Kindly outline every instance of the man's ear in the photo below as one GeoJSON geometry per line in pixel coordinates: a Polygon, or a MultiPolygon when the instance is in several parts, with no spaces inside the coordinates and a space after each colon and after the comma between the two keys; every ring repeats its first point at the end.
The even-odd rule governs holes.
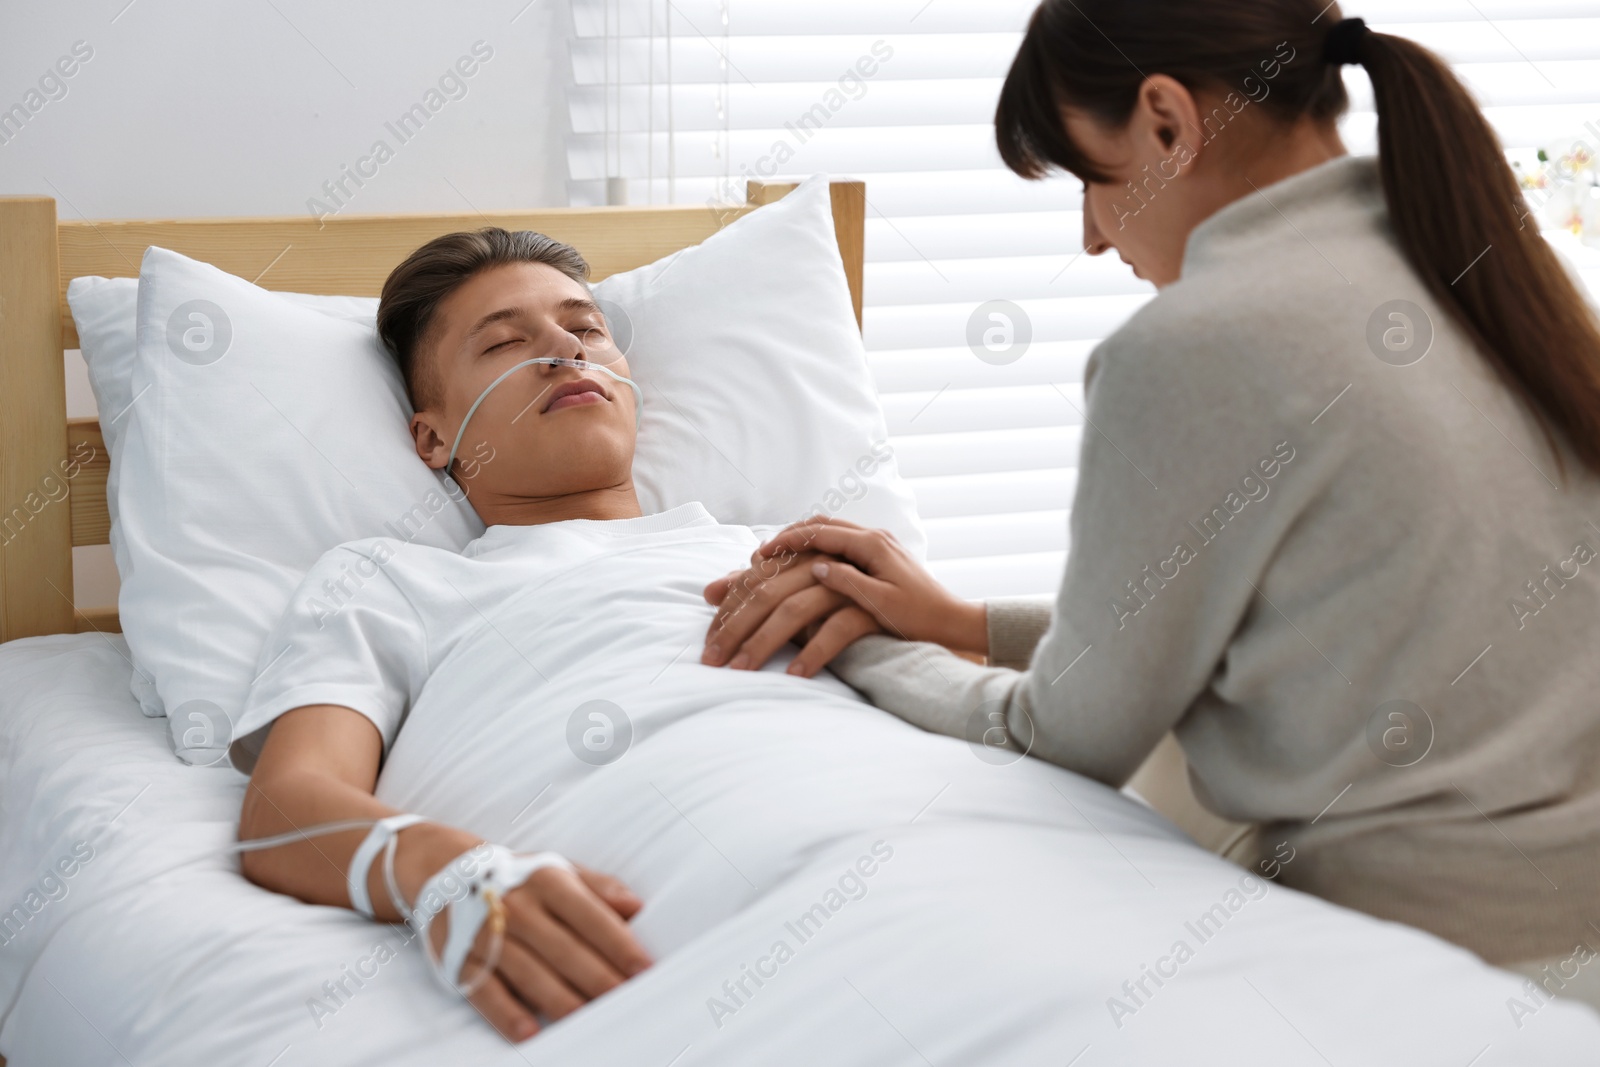
{"type": "Polygon", "coordinates": [[[1200,108],[1193,94],[1178,79],[1158,73],[1147,78],[1141,85],[1129,129],[1137,153],[1180,162],[1180,170],[1199,155],[1206,139],[1200,121],[1200,108]]]}
{"type": "Polygon", "coordinates": [[[432,411],[416,412],[411,419],[410,428],[417,454],[431,469],[442,469],[449,459],[449,446],[436,424],[437,417],[432,411]]]}

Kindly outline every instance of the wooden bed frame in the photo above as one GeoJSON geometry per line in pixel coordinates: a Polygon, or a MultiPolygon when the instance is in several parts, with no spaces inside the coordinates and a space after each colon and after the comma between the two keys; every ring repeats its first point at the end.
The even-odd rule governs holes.
{"type": "MultiPolygon", "coordinates": [[[[330,217],[284,217],[160,220],[58,221],[55,200],[47,197],[0,197],[0,455],[0,641],[41,634],[121,630],[115,611],[81,612],[73,601],[72,547],[108,543],[110,523],[105,488],[110,462],[98,419],[67,419],[63,353],[79,344],[65,297],[67,282],[78,276],[136,277],[145,247],[158,244],[273,289],[332,295],[377,295],[390,270],[415,248],[437,235],[489,225],[543,232],[578,247],[591,265],[593,281],[638,267],[702,241],[723,226],[792,190],[793,184],[750,182],[745,205],[722,210],[693,206],[571,208],[528,212],[330,217]],[[68,456],[89,456],[93,457],[68,481],[68,456]]],[[[831,188],[834,223],[859,327],[862,308],[865,207],[864,182],[834,182],[831,188]]]]}

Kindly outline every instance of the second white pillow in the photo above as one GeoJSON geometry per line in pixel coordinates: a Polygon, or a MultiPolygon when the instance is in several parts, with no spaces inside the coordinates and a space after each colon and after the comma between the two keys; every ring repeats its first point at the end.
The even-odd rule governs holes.
{"type": "Polygon", "coordinates": [[[890,530],[919,558],[927,546],[910,488],[898,472],[854,313],[833,227],[829,179],[818,174],[781,200],[742,218],[702,243],[651,265],[606,279],[593,288],[606,310],[646,400],[633,476],[647,513],[698,500],[721,522],[745,525],[785,524],[819,512],[890,530]]]}

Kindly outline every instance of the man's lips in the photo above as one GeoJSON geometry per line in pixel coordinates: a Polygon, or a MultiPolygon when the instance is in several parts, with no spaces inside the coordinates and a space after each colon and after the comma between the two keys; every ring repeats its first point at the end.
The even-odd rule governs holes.
{"type": "Polygon", "coordinates": [[[550,398],[543,408],[542,413],[590,404],[609,402],[609,398],[600,384],[595,380],[588,378],[578,378],[561,384],[551,391],[550,398]]]}

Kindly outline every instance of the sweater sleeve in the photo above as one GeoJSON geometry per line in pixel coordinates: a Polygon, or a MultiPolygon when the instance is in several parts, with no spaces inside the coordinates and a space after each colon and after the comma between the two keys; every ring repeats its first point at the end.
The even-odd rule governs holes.
{"type": "Polygon", "coordinates": [[[830,662],[829,669],[878,707],[928,731],[980,742],[994,720],[983,717],[986,709],[1006,709],[1006,718],[1027,713],[1028,692],[1017,683],[1026,676],[1010,668],[978,665],[936,644],[907,641],[876,633],[858,639],[830,662]]]}
{"type": "Polygon", "coordinates": [[[1002,706],[1015,699],[1026,712],[1029,693],[1017,688],[1018,670],[1026,668],[1051,621],[1051,602],[1036,598],[1002,598],[985,601],[989,644],[988,666],[977,665],[937,644],[905,641],[885,635],[871,635],[858,640],[834,659],[829,668],[875,705],[929,731],[967,739],[976,744],[998,740],[987,730],[993,721],[984,718],[981,709],[1002,706]],[[974,718],[967,708],[981,710],[974,718]]]}
{"type": "MultiPolygon", "coordinates": [[[[1088,408],[1070,530],[1072,546],[1056,604],[1025,672],[973,665],[930,645],[864,638],[834,662],[835,673],[879,706],[927,729],[975,740],[991,730],[999,714],[1016,748],[1119,787],[1223,671],[1230,641],[1249,611],[1275,611],[1261,585],[1276,547],[1327,479],[1325,459],[1302,435],[1317,407],[1271,371],[1268,354],[1251,357],[1228,322],[1208,323],[1204,309],[1188,308],[1186,318],[1163,315],[1153,327],[1144,312],[1096,350],[1089,365],[1088,408]]],[[[991,622],[996,663],[1021,663],[1024,626],[1004,607],[991,622]]]]}
{"type": "Polygon", "coordinates": [[[1049,626],[1052,608],[1048,599],[1030,598],[1000,598],[986,601],[988,652],[989,665],[1023,670],[1028,667],[1035,649],[1049,626]]]}

